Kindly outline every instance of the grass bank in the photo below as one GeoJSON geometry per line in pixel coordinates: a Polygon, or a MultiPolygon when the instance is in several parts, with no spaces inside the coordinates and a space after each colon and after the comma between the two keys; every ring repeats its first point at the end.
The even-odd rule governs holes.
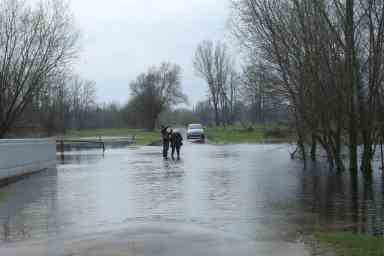
{"type": "Polygon", "coordinates": [[[206,135],[209,141],[210,142],[216,144],[241,143],[260,143],[266,141],[275,141],[289,140],[290,135],[289,131],[287,127],[280,125],[271,124],[267,125],[257,125],[249,128],[245,128],[240,126],[214,127],[205,129],[206,135]]]}
{"type": "Polygon", "coordinates": [[[321,243],[332,248],[334,248],[337,256],[384,256],[384,237],[376,237],[369,235],[359,234],[355,234],[347,232],[315,232],[315,238],[321,243]]]}
{"type": "Polygon", "coordinates": [[[151,132],[140,129],[118,128],[120,129],[104,129],[82,130],[72,130],[67,132],[65,136],[67,138],[79,138],[102,137],[125,137],[136,136],[136,143],[139,145],[147,145],[159,141],[160,137],[160,131],[153,131],[151,132]]]}
{"type": "MultiPolygon", "coordinates": [[[[210,143],[218,144],[241,143],[260,143],[266,141],[281,141],[288,140],[289,136],[288,128],[282,125],[272,124],[267,125],[257,125],[247,129],[239,125],[223,127],[206,127],[205,130],[206,136],[210,143]]],[[[160,133],[158,130],[150,132],[140,129],[119,128],[117,129],[101,129],[79,130],[71,130],[66,133],[65,138],[78,138],[103,137],[123,137],[136,136],[137,145],[147,145],[160,141],[160,133]]]]}

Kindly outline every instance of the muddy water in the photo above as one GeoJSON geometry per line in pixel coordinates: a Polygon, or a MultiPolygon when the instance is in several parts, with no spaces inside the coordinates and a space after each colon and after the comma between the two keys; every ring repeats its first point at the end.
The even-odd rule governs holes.
{"type": "Polygon", "coordinates": [[[369,183],[361,179],[355,180],[350,178],[348,174],[336,175],[319,166],[312,166],[306,170],[302,169],[302,164],[289,158],[288,145],[235,145],[221,146],[189,144],[184,146],[182,161],[162,161],[159,147],[124,148],[107,150],[104,156],[100,150],[76,151],[67,152],[64,158],[58,157],[58,170],[50,170],[30,177],[0,190],[7,195],[0,203],[0,243],[39,239],[63,235],[76,235],[111,228],[116,228],[132,223],[162,222],[194,224],[243,236],[258,241],[295,240],[299,234],[318,224],[332,228],[382,234],[384,227],[384,179],[378,171],[369,183]]]}

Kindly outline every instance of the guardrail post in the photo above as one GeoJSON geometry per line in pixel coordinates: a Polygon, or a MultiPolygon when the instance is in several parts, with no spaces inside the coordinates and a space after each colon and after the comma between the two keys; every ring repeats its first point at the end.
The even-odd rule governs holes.
{"type": "Polygon", "coordinates": [[[60,145],[61,154],[64,154],[64,140],[62,139],[61,138],[60,145]]]}

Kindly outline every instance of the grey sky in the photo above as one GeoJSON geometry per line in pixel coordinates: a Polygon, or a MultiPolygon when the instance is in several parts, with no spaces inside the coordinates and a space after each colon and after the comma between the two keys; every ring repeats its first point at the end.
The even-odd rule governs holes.
{"type": "Polygon", "coordinates": [[[206,96],[207,89],[204,82],[195,76],[193,69],[192,61],[197,44],[201,41],[208,39],[216,41],[224,39],[227,32],[227,22],[229,15],[229,0],[108,0],[71,0],[71,7],[76,17],[76,21],[82,32],[82,49],[81,58],[77,66],[77,70],[82,77],[96,81],[98,93],[98,101],[117,101],[123,104],[129,97],[129,82],[152,65],[156,65],[163,61],[169,61],[179,64],[183,69],[183,87],[192,104],[206,96]]]}

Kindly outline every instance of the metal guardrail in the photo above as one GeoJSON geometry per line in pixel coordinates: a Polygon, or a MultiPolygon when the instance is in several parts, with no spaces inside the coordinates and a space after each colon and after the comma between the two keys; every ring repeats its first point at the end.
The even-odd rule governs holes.
{"type": "Polygon", "coordinates": [[[125,137],[108,137],[103,139],[102,137],[101,137],[97,139],[86,138],[82,139],[70,139],[72,138],[66,139],[62,138],[60,139],[56,139],[56,144],[59,151],[59,152],[63,153],[65,150],[65,146],[69,146],[90,145],[95,145],[99,147],[105,152],[106,150],[106,145],[109,144],[115,144],[124,143],[131,144],[135,143],[136,139],[136,136],[133,136],[129,138],[125,137]]]}
{"type": "Polygon", "coordinates": [[[62,154],[65,150],[65,145],[72,145],[77,144],[75,145],[82,144],[92,144],[99,145],[101,149],[105,152],[105,144],[103,141],[99,140],[80,140],[62,139],[58,139],[57,141],[56,139],[56,143],[59,147],[62,154]]]}

